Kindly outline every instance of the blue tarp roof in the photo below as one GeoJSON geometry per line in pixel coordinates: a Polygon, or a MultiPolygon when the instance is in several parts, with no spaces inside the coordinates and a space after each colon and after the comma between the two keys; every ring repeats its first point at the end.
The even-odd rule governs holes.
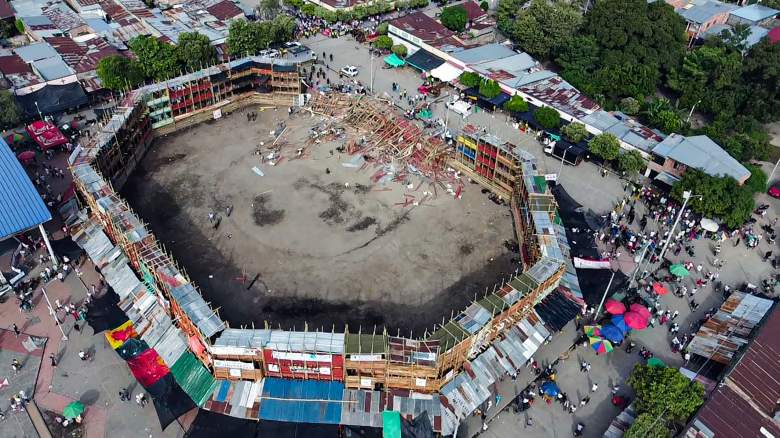
{"type": "Polygon", "coordinates": [[[5,141],[0,137],[0,192],[0,240],[10,237],[20,232],[27,230],[47,221],[51,220],[51,215],[26,172],[5,141]]]}
{"type": "Polygon", "coordinates": [[[262,398],[259,415],[260,419],[265,420],[282,421],[300,423],[316,423],[339,424],[341,417],[342,401],[344,393],[344,384],[339,382],[304,380],[297,380],[274,378],[266,378],[264,382],[262,398]]]}

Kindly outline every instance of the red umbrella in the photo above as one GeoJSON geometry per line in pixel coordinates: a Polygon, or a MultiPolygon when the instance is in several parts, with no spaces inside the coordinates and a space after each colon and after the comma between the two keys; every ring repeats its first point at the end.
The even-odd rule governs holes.
{"type": "Polygon", "coordinates": [[[625,306],[622,302],[612,299],[608,299],[605,304],[605,308],[608,313],[615,315],[623,314],[626,310],[625,306]]]}
{"type": "Polygon", "coordinates": [[[648,319],[642,316],[638,313],[631,311],[623,314],[623,318],[626,325],[630,328],[640,330],[646,328],[648,324],[648,319]]]}
{"type": "Polygon", "coordinates": [[[18,154],[17,157],[20,161],[29,161],[34,159],[36,155],[37,154],[33,151],[25,151],[18,154]]]}
{"type": "Polygon", "coordinates": [[[630,312],[636,313],[643,317],[644,318],[649,320],[651,317],[651,313],[648,309],[648,308],[640,304],[636,303],[635,303],[630,306],[630,312]]]}
{"type": "Polygon", "coordinates": [[[668,294],[669,290],[664,286],[660,283],[656,282],[653,285],[653,289],[656,294],[660,295],[664,295],[668,294]]]}

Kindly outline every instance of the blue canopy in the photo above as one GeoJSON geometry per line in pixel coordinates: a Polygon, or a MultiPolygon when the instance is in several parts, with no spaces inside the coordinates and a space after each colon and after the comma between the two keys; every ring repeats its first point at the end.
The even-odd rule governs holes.
{"type": "Polygon", "coordinates": [[[548,381],[544,383],[543,383],[541,387],[542,392],[547,395],[551,397],[556,397],[560,391],[556,383],[552,381],[548,381]]]}
{"type": "Polygon", "coordinates": [[[622,342],[624,338],[624,334],[618,327],[611,323],[604,325],[601,329],[601,336],[614,343],[622,342]]]}
{"type": "Polygon", "coordinates": [[[624,320],[623,315],[614,315],[611,319],[611,323],[621,330],[623,334],[629,333],[627,332],[630,331],[630,327],[627,326],[624,320]]]}
{"type": "Polygon", "coordinates": [[[35,227],[50,220],[51,215],[38,192],[14,153],[10,149],[4,139],[0,138],[0,240],[7,238],[35,227]]]}

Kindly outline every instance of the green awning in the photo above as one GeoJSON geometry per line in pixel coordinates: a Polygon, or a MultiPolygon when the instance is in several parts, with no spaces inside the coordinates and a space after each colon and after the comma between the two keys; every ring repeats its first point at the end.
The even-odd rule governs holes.
{"type": "Polygon", "coordinates": [[[393,67],[399,67],[405,65],[405,61],[399,57],[394,53],[390,55],[385,57],[384,60],[386,63],[393,67]]]}
{"type": "Polygon", "coordinates": [[[176,362],[171,368],[171,373],[178,384],[190,397],[198,407],[202,407],[209,398],[217,385],[217,382],[212,375],[194,355],[190,352],[185,352],[176,362]]]}
{"type": "Polygon", "coordinates": [[[401,438],[401,420],[400,413],[396,411],[383,411],[382,415],[383,423],[383,438],[401,438]]]}

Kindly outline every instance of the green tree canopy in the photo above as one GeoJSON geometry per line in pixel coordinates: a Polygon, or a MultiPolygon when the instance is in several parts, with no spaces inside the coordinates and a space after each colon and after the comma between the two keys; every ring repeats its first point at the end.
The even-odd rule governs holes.
{"type": "Polygon", "coordinates": [[[15,21],[15,26],[19,34],[23,34],[25,31],[25,26],[23,21],[17,18],[15,21]]]}
{"type": "Polygon", "coordinates": [[[720,218],[729,228],[736,228],[745,223],[750,217],[755,204],[751,188],[738,185],[734,179],[729,177],[713,177],[697,169],[688,168],[685,172],[680,181],[674,184],[671,192],[672,198],[682,201],[682,195],[684,191],[691,191],[696,197],[689,200],[689,206],[695,211],[709,217],[720,218]]]}
{"type": "Polygon", "coordinates": [[[637,416],[634,422],[624,434],[622,438],[669,438],[671,435],[671,430],[666,426],[666,422],[663,418],[659,418],[646,413],[644,413],[637,416]]]}
{"type": "Polygon", "coordinates": [[[195,32],[193,33],[183,33],[179,35],[178,43],[176,47],[181,64],[189,71],[199,70],[212,64],[216,61],[216,50],[211,44],[207,36],[195,32]]]}
{"type": "Polygon", "coordinates": [[[480,5],[480,7],[483,11],[487,12],[489,8],[489,4],[486,0],[482,0],[479,5],[480,5]]]}
{"type": "Polygon", "coordinates": [[[463,72],[459,77],[458,81],[464,86],[469,88],[474,87],[479,85],[481,81],[479,74],[474,72],[463,72]]]}
{"type": "Polygon", "coordinates": [[[573,143],[578,143],[588,137],[588,132],[584,124],[575,122],[573,122],[566,125],[561,128],[561,132],[566,139],[573,143]]]}
{"type": "Polygon", "coordinates": [[[387,22],[383,22],[378,25],[376,29],[376,32],[381,35],[387,35],[388,31],[389,25],[387,22]]]}
{"type": "Polygon", "coordinates": [[[18,34],[18,30],[14,24],[4,20],[0,21],[0,38],[10,38],[18,34]]]}
{"type": "Polygon", "coordinates": [[[556,109],[549,107],[542,107],[537,109],[534,113],[534,117],[537,122],[543,127],[547,129],[553,129],[559,127],[561,122],[560,115],[556,109]]]}
{"type": "Polygon", "coordinates": [[[511,38],[527,52],[537,57],[548,58],[554,48],[564,45],[579,28],[582,22],[582,16],[580,12],[571,2],[563,1],[533,0],[530,7],[524,10],[518,7],[513,12],[515,19],[511,25],[506,28],[511,38]]]}
{"type": "MultiPolygon", "coordinates": [[[[270,21],[263,21],[249,22],[242,20],[233,21],[230,26],[227,41],[227,46],[232,56],[246,56],[246,54],[255,54],[262,50],[266,49],[273,43],[279,43],[288,41],[293,38],[296,25],[294,19],[287,15],[279,15],[270,21]]],[[[302,9],[310,5],[308,4],[302,7],[302,9]]]]}
{"type": "Polygon", "coordinates": [[[384,50],[388,50],[392,48],[393,44],[392,40],[389,36],[383,35],[377,38],[373,43],[376,48],[384,50]]]}
{"type": "Polygon", "coordinates": [[[479,89],[479,93],[483,96],[488,99],[492,99],[497,96],[501,93],[501,89],[498,83],[493,80],[485,79],[480,82],[479,89]]]}
{"type": "Polygon", "coordinates": [[[136,56],[138,65],[146,78],[157,80],[164,80],[168,78],[179,76],[181,73],[178,62],[179,58],[176,53],[176,48],[153,37],[144,35],[133,38],[128,45],[136,56]]]}
{"type": "Polygon", "coordinates": [[[529,107],[528,104],[521,96],[517,95],[513,95],[504,105],[504,109],[511,112],[527,112],[529,107]]]}
{"type": "Polygon", "coordinates": [[[755,165],[748,163],[744,163],[744,165],[751,173],[751,175],[745,183],[744,185],[746,189],[754,193],[762,192],[766,190],[767,186],[768,179],[766,174],[760,166],[755,165]]]}
{"type": "Polygon", "coordinates": [[[612,133],[603,133],[596,136],[589,142],[588,147],[592,153],[606,161],[611,161],[618,157],[620,150],[620,144],[618,139],[612,133]]]}
{"type": "Polygon", "coordinates": [[[666,367],[654,367],[638,364],[631,373],[628,382],[636,394],[636,400],[638,411],[654,417],[660,416],[671,421],[685,421],[704,401],[704,387],[698,382],[692,381],[682,374],[678,369],[666,367]]]}
{"type": "Polygon", "coordinates": [[[628,97],[621,99],[619,105],[619,109],[624,113],[629,115],[633,115],[638,114],[641,109],[641,105],[639,101],[632,97],[628,97]]]}
{"type": "Polygon", "coordinates": [[[391,51],[398,56],[402,58],[406,57],[408,53],[408,50],[406,46],[402,44],[398,44],[391,47],[391,51]]]}
{"type": "Polygon", "coordinates": [[[98,77],[106,88],[117,91],[135,87],[144,82],[144,75],[137,63],[121,55],[114,55],[103,58],[98,62],[96,70],[98,77]]]}
{"type": "Polygon", "coordinates": [[[14,97],[8,90],[0,90],[0,129],[6,129],[14,127],[20,122],[20,113],[14,97]]]}
{"type": "Polygon", "coordinates": [[[763,123],[778,120],[780,116],[780,67],[780,44],[773,44],[765,37],[761,42],[752,47],[744,59],[742,73],[743,95],[748,96],[743,103],[741,112],[763,123]]]}
{"type": "Polygon", "coordinates": [[[468,21],[468,15],[466,9],[460,5],[444,7],[441,12],[440,19],[442,25],[455,32],[460,32],[464,30],[468,21]]]}
{"type": "Polygon", "coordinates": [[[639,152],[634,150],[621,154],[617,158],[617,165],[620,170],[628,174],[635,174],[641,172],[646,167],[645,161],[639,152]]]}

